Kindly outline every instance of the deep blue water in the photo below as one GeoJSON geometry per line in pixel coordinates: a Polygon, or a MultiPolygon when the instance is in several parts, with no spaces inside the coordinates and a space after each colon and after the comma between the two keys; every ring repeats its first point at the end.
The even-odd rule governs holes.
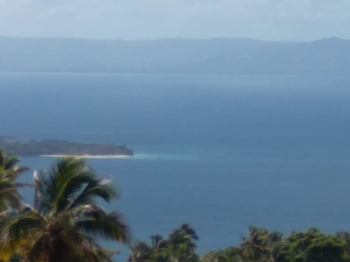
{"type": "MultiPolygon", "coordinates": [[[[86,142],[114,142],[127,145],[135,150],[136,154],[132,159],[96,160],[89,161],[96,170],[104,175],[113,175],[123,198],[112,207],[123,211],[136,239],[147,240],[152,233],[166,234],[184,222],[191,223],[198,232],[200,253],[237,243],[249,224],[254,224],[284,231],[301,230],[316,226],[328,232],[350,228],[350,77],[278,77],[210,76],[120,75],[50,74],[0,74],[0,135],[14,135],[23,140],[52,138],[86,142]]],[[[23,162],[33,168],[45,167],[54,160],[41,158],[24,158],[23,162]]],[[[25,191],[25,196],[30,202],[30,192],[25,191]]]]}

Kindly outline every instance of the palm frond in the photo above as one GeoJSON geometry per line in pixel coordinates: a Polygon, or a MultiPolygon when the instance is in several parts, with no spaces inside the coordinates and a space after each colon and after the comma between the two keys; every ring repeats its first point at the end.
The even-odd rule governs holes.
{"type": "Polygon", "coordinates": [[[9,240],[16,242],[20,241],[29,237],[30,237],[30,233],[38,229],[39,229],[43,228],[44,224],[45,224],[42,218],[37,214],[33,212],[29,211],[19,216],[11,217],[7,219],[5,228],[3,229],[3,233],[9,240]]]}
{"type": "Polygon", "coordinates": [[[84,262],[88,261],[107,262],[112,262],[111,257],[115,254],[119,253],[119,251],[115,250],[104,249],[98,244],[90,237],[84,234],[79,233],[78,231],[72,230],[64,230],[62,236],[65,241],[68,250],[66,251],[71,259],[75,261],[79,261],[84,262]]]}
{"type": "Polygon", "coordinates": [[[129,227],[125,224],[123,216],[117,211],[109,213],[105,213],[102,209],[98,210],[90,210],[84,213],[84,216],[80,220],[76,222],[77,229],[88,234],[100,237],[107,240],[113,240],[118,241],[122,243],[128,243],[130,238],[130,234],[129,227]]]}
{"type": "Polygon", "coordinates": [[[68,210],[69,210],[76,207],[80,205],[85,205],[93,202],[95,198],[101,198],[108,203],[114,198],[118,197],[118,195],[116,191],[111,185],[111,183],[109,179],[103,179],[93,180],[89,182],[79,195],[78,195],[68,208],[68,210]]]}
{"type": "Polygon", "coordinates": [[[43,232],[36,236],[36,238],[34,242],[33,240],[34,243],[30,249],[29,249],[27,254],[25,254],[26,258],[27,258],[28,262],[33,262],[42,261],[45,256],[48,249],[48,244],[50,241],[50,237],[48,233],[47,232],[43,232]]]}
{"type": "Polygon", "coordinates": [[[46,177],[47,174],[45,170],[40,170],[39,172],[35,171],[33,175],[35,191],[34,196],[34,208],[43,214],[44,214],[48,213],[51,207],[52,200],[51,189],[51,181],[49,181],[46,177]]]}
{"type": "MultiPolygon", "coordinates": [[[[98,179],[96,174],[83,160],[70,157],[60,159],[47,171],[38,187],[41,187],[41,195],[45,200],[45,202],[50,203],[50,207],[52,214],[56,214],[69,208],[74,200],[79,196],[89,184],[102,186],[105,181],[98,179]]],[[[96,188],[95,195],[100,194],[104,198],[108,199],[112,194],[113,190],[108,190],[107,185],[105,188],[105,192],[102,192],[96,188]]],[[[89,195],[93,195],[92,191],[89,195]]]]}
{"type": "Polygon", "coordinates": [[[5,170],[7,170],[15,168],[16,166],[20,161],[21,160],[17,157],[11,154],[7,154],[5,157],[5,158],[3,162],[3,166],[5,170]]]}

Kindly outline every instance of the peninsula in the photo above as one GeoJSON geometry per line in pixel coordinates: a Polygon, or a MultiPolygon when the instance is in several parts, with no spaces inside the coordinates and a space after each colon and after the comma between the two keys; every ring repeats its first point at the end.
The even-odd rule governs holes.
{"type": "Polygon", "coordinates": [[[32,140],[29,142],[22,142],[18,141],[15,137],[4,136],[0,136],[0,147],[7,152],[11,152],[19,156],[26,156],[24,157],[33,156],[58,157],[63,156],[74,156],[88,158],[109,158],[128,157],[133,155],[133,150],[128,148],[124,145],[108,144],[83,143],[71,142],[59,140],[51,140],[47,139],[42,141],[38,141],[32,140]]]}

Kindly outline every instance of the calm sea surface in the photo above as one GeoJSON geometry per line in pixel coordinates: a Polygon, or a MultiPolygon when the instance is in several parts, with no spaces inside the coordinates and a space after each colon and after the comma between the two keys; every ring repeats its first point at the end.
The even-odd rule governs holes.
{"type": "MultiPolygon", "coordinates": [[[[277,229],[287,233],[294,229],[301,230],[316,226],[328,232],[350,228],[350,77],[269,77],[205,76],[124,75],[54,74],[0,74],[0,135],[14,135],[23,140],[51,138],[85,142],[113,142],[126,145],[134,149],[137,154],[131,159],[93,160],[89,161],[100,174],[112,176],[122,193],[122,199],[112,207],[123,211],[136,239],[148,240],[150,235],[155,233],[166,234],[184,222],[191,223],[198,232],[200,253],[237,243],[251,224],[277,229]]],[[[23,162],[33,168],[46,167],[54,159],[34,158],[24,158],[23,162]]],[[[24,196],[31,202],[31,192],[25,191],[24,196]]]]}

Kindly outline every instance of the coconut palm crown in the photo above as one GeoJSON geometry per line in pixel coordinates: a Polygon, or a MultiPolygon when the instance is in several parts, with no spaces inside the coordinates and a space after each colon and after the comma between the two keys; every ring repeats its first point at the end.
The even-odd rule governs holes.
{"type": "Polygon", "coordinates": [[[97,200],[102,199],[108,203],[118,196],[109,179],[97,177],[96,173],[81,159],[69,157],[57,160],[49,169],[34,173],[35,194],[33,207],[28,206],[18,214],[9,215],[2,233],[3,248],[2,253],[6,252],[10,254],[18,251],[25,261],[31,262],[86,261],[111,261],[111,253],[99,245],[98,240],[102,239],[116,241],[124,244],[129,242],[129,228],[124,222],[121,214],[117,211],[107,212],[101,207],[97,205],[97,200]]]}

